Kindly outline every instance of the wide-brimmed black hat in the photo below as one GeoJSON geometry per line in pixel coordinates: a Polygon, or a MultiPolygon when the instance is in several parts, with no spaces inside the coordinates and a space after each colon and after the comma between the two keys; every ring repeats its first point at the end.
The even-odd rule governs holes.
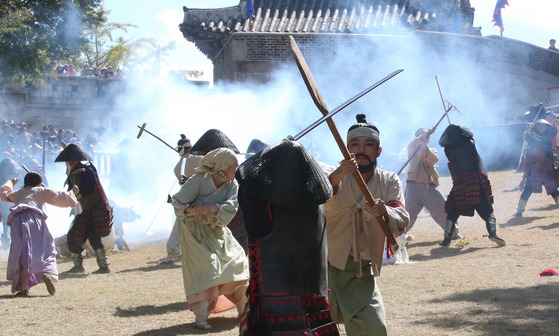
{"type": "Polygon", "coordinates": [[[91,158],[82,148],[75,144],[68,144],[60,154],[56,157],[55,162],[64,162],[85,161],[91,161],[91,158]]]}
{"type": "Polygon", "coordinates": [[[332,197],[333,190],[327,176],[308,150],[296,141],[285,140],[280,143],[266,148],[248,159],[237,168],[236,178],[240,186],[256,197],[274,203],[286,206],[297,207],[316,206],[324,203],[332,197]]]}
{"type": "Polygon", "coordinates": [[[190,153],[196,155],[205,155],[209,152],[215,149],[220,148],[228,148],[232,150],[237,154],[241,153],[240,152],[230,139],[221,131],[216,129],[211,129],[206,131],[193,146],[190,153]]]}

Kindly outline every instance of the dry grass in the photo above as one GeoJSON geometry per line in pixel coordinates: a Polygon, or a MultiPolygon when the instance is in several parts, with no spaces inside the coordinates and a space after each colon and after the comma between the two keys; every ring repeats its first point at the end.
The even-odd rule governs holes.
{"type": "MultiPolygon", "coordinates": [[[[471,243],[463,248],[442,248],[437,245],[442,238],[442,231],[427,215],[422,214],[412,232],[416,239],[408,245],[410,256],[418,263],[384,267],[379,282],[386,306],[390,335],[557,335],[559,328],[559,277],[543,278],[539,290],[534,289],[537,273],[547,268],[559,269],[559,224],[556,207],[549,196],[535,193],[530,200],[524,218],[512,218],[520,192],[511,190],[519,183],[521,175],[510,171],[490,174],[496,197],[495,207],[498,223],[498,234],[507,241],[507,247],[499,248],[482,235],[486,233],[483,221],[478,217],[460,219],[461,231],[471,243]]],[[[155,260],[165,255],[164,241],[153,244],[132,246],[132,252],[115,252],[110,255],[112,273],[107,275],[93,275],[89,273],[97,268],[92,258],[85,260],[86,274],[61,278],[57,285],[57,294],[51,298],[42,284],[33,288],[29,298],[15,298],[10,292],[10,283],[5,280],[0,283],[0,328],[2,335],[72,334],[79,335],[184,335],[207,334],[192,327],[193,315],[187,308],[179,266],[164,267],[155,265],[155,260]]],[[[213,335],[236,335],[238,321],[232,311],[210,317],[213,335]]],[[[450,187],[450,179],[442,178],[442,191],[447,192],[450,187]]],[[[59,270],[64,271],[71,266],[67,260],[59,263],[59,270]]],[[[3,257],[0,267],[5,273],[6,261],[3,257]]]]}

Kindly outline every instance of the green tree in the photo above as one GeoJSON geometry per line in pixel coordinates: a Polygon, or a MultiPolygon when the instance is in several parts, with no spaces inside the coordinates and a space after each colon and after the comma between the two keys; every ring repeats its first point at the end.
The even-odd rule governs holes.
{"type": "Polygon", "coordinates": [[[131,51],[131,44],[122,37],[115,39],[113,37],[113,33],[119,31],[127,32],[128,29],[134,25],[114,23],[106,23],[108,24],[92,26],[85,30],[83,36],[88,42],[81,46],[78,64],[82,62],[88,63],[91,67],[100,67],[110,65],[122,64],[125,60],[131,51]]]}
{"type": "Polygon", "coordinates": [[[121,67],[128,71],[137,67],[148,64],[152,69],[159,65],[161,57],[166,55],[169,51],[174,49],[174,41],[163,47],[159,47],[154,39],[143,38],[137,39],[127,39],[124,37],[130,28],[136,27],[130,24],[110,23],[100,26],[92,26],[84,32],[84,37],[88,42],[81,47],[81,54],[79,59],[73,60],[73,63],[81,66],[85,63],[98,68],[109,65],[121,67]]]}
{"type": "Polygon", "coordinates": [[[107,13],[102,6],[102,0],[0,0],[0,75],[5,83],[22,83],[26,81],[43,81],[45,74],[51,73],[53,65],[60,60],[73,59],[80,56],[82,46],[88,43],[84,33],[87,28],[103,26],[107,20],[107,13]]]}

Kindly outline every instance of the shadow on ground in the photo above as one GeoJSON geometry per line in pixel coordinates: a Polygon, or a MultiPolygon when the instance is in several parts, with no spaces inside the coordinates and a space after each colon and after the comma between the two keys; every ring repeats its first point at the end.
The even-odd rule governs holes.
{"type": "Polygon", "coordinates": [[[36,298],[43,298],[50,297],[50,295],[35,295],[30,292],[31,293],[27,296],[23,296],[19,297],[14,294],[2,295],[0,295],[0,300],[6,299],[10,299],[25,300],[36,298]]]}
{"type": "Polygon", "coordinates": [[[557,294],[559,290],[559,281],[555,279],[546,279],[542,278],[541,282],[547,282],[547,284],[541,285],[539,291],[533,286],[521,288],[498,288],[478,290],[449,296],[445,298],[435,299],[429,302],[436,304],[445,303],[450,307],[456,302],[470,302],[472,306],[467,312],[461,310],[460,314],[453,314],[450,308],[446,316],[439,314],[428,316],[415,323],[422,324],[429,324],[437,328],[452,330],[458,335],[461,329],[475,327],[477,334],[488,335],[556,335],[559,328],[559,298],[557,294]]]}
{"type": "MultiPolygon", "coordinates": [[[[447,258],[455,256],[462,256],[466,254],[470,254],[486,248],[482,247],[467,247],[461,248],[455,247],[457,240],[452,240],[450,247],[443,247],[439,245],[440,241],[430,242],[424,242],[412,244],[408,244],[408,251],[412,251],[416,247],[421,247],[430,246],[434,247],[430,251],[430,255],[424,254],[410,254],[409,256],[410,260],[418,261],[419,260],[434,260],[443,258],[447,258]]],[[[487,246],[492,248],[493,246],[487,246]]]]}
{"type": "Polygon", "coordinates": [[[155,264],[151,266],[141,267],[130,269],[126,269],[116,272],[119,273],[135,272],[138,271],[145,272],[158,271],[170,269],[182,268],[180,264],[155,264]]]}
{"type": "Polygon", "coordinates": [[[123,309],[117,306],[115,311],[114,316],[121,317],[133,317],[153,315],[162,315],[168,313],[186,311],[189,309],[188,302],[178,302],[160,306],[148,305],[140,306],[133,308],[127,309],[123,309]]]}
{"type": "Polygon", "coordinates": [[[213,327],[209,330],[202,330],[195,328],[193,323],[182,324],[160,329],[155,329],[149,330],[134,334],[136,336],[142,336],[155,335],[160,336],[183,335],[199,335],[216,334],[237,328],[238,328],[240,320],[237,318],[231,318],[220,317],[216,318],[212,318],[208,319],[208,323],[213,327]]]}
{"type": "Polygon", "coordinates": [[[551,230],[559,228],[559,223],[553,223],[555,224],[548,225],[544,225],[536,226],[530,229],[538,229],[547,230],[551,230]]]}
{"type": "MultiPolygon", "coordinates": [[[[555,210],[559,208],[557,204],[552,203],[546,206],[542,207],[533,208],[532,211],[548,211],[555,210]]],[[[553,202],[553,199],[551,199],[551,202],[553,202]]]]}
{"type": "MultiPolygon", "coordinates": [[[[63,272],[59,273],[59,280],[68,279],[81,279],[85,278],[89,276],[89,275],[86,270],[84,273],[65,273],[63,272]]],[[[94,269],[90,271],[94,271],[97,269],[94,269]]]]}
{"type": "Polygon", "coordinates": [[[539,220],[547,217],[538,217],[532,216],[526,217],[522,216],[524,217],[513,217],[510,219],[505,223],[499,225],[500,228],[510,227],[517,226],[521,226],[530,224],[535,221],[539,220]]]}
{"type": "Polygon", "coordinates": [[[505,189],[501,191],[505,193],[514,192],[519,192],[522,190],[517,186],[511,189],[505,189]]]}

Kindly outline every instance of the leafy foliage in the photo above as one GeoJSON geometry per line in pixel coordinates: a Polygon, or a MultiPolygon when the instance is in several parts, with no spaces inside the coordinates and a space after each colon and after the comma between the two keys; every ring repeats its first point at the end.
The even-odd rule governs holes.
{"type": "Polygon", "coordinates": [[[70,59],[80,56],[81,47],[88,42],[84,35],[84,31],[88,28],[103,26],[107,22],[106,13],[102,6],[102,0],[0,0],[0,75],[4,82],[19,83],[26,81],[42,81],[44,74],[51,71],[53,64],[60,60],[70,59]]]}
{"type": "Polygon", "coordinates": [[[116,31],[128,32],[128,29],[136,26],[128,24],[109,23],[99,27],[93,27],[85,32],[88,43],[82,46],[80,58],[75,60],[74,64],[82,65],[83,61],[91,66],[99,68],[110,65],[131,70],[139,66],[150,64],[152,69],[157,68],[161,61],[161,57],[166,55],[169,51],[174,49],[174,42],[162,47],[158,46],[155,40],[146,38],[134,39],[127,39],[122,36],[114,37],[116,31]]]}

